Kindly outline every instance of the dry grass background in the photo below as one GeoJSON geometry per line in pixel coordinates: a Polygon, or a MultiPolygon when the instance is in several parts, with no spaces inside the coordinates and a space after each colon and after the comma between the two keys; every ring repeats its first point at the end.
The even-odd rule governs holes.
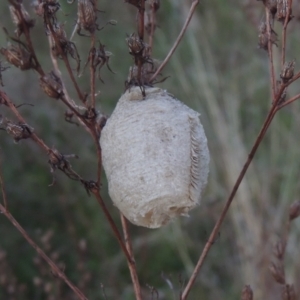
{"type": "MultiPolygon", "coordinates": [[[[238,175],[270,105],[268,62],[266,52],[257,48],[258,26],[264,15],[262,3],[254,1],[207,1],[202,1],[183,41],[164,73],[172,76],[162,86],[199,112],[207,134],[211,155],[210,178],[201,206],[193,211],[190,218],[180,219],[159,230],[131,227],[134,251],[143,288],[151,300],[151,285],[158,291],[161,299],[175,299],[184,281],[188,278],[228,195],[238,175]]],[[[244,284],[250,284],[254,291],[255,299],[281,299],[281,287],[273,278],[269,270],[275,244],[285,232],[289,205],[299,197],[300,153],[299,148],[300,106],[297,102],[279,111],[241,186],[227,218],[190,295],[190,299],[239,299],[244,284]]],[[[0,132],[2,165],[11,211],[26,229],[54,259],[65,266],[65,271],[74,282],[80,282],[90,299],[105,299],[100,283],[104,286],[107,299],[134,299],[125,261],[97,204],[87,196],[80,186],[58,174],[55,187],[47,187],[51,182],[46,159],[34,145],[27,141],[15,145],[4,133],[0,132]]],[[[64,153],[77,153],[80,159],[71,163],[87,178],[95,175],[95,153],[91,142],[82,130],[63,124],[63,105],[47,100],[39,88],[35,75],[30,72],[22,73],[12,67],[4,76],[5,90],[20,103],[24,101],[37,104],[34,108],[24,107],[22,111],[49,145],[53,144],[64,153]]],[[[0,299],[75,299],[68,289],[52,276],[29,247],[4,218],[0,216],[0,299]]],[[[100,1],[100,8],[106,11],[102,18],[118,20],[118,26],[103,30],[103,42],[113,54],[111,67],[118,74],[104,73],[105,85],[99,85],[101,90],[100,105],[102,110],[109,114],[123,90],[128,68],[131,62],[124,39],[133,29],[134,11],[121,1],[100,1]]],[[[162,58],[174,41],[186,16],[189,4],[182,0],[162,1],[154,52],[156,57],[162,58]]],[[[300,286],[300,268],[299,255],[300,225],[299,220],[292,224],[285,261],[287,282],[300,286]]],[[[295,1],[294,24],[288,35],[288,58],[299,60],[299,20],[297,16],[299,1],[295,1]]],[[[36,43],[44,65],[50,67],[47,47],[37,39],[36,43]]],[[[1,23],[9,24],[4,1],[1,5],[1,23]]],[[[79,51],[86,51],[86,45],[78,40],[79,51]]],[[[87,88],[89,83],[82,77],[79,82],[87,88]]],[[[6,43],[3,33],[0,38],[1,46],[6,43]]],[[[289,92],[298,91],[296,82],[289,92]]],[[[114,209],[105,193],[109,209],[114,209]]],[[[43,36],[42,29],[36,31],[36,36],[43,36]]],[[[73,24],[72,20],[65,25],[70,29],[73,24]]],[[[73,9],[64,3],[63,10],[73,9]]]]}

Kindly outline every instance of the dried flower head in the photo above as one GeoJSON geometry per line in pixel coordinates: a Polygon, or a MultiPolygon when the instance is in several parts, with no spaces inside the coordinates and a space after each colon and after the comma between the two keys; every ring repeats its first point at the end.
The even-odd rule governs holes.
{"type": "Polygon", "coordinates": [[[294,76],[294,74],[295,60],[294,60],[290,62],[286,62],[283,67],[282,72],[281,70],[280,76],[283,82],[286,83],[294,76]]]}
{"type": "Polygon", "coordinates": [[[286,18],[288,17],[288,22],[293,18],[292,14],[292,10],[291,6],[289,9],[289,1],[287,0],[277,0],[277,20],[284,23],[286,18]]]}
{"type": "Polygon", "coordinates": [[[42,76],[40,79],[40,85],[44,91],[49,97],[58,99],[59,98],[62,96],[63,96],[63,88],[62,83],[59,77],[52,71],[46,75],[42,76]]]}
{"type": "Polygon", "coordinates": [[[126,41],[128,45],[129,49],[129,53],[134,56],[139,55],[141,55],[146,46],[143,40],[142,41],[136,33],[132,33],[127,39],[126,37],[126,41]]]}
{"type": "Polygon", "coordinates": [[[242,291],[241,300],[253,300],[253,292],[250,285],[245,285],[242,291]]]}
{"type": "Polygon", "coordinates": [[[109,60],[112,55],[112,53],[108,51],[105,50],[105,45],[104,45],[99,42],[99,47],[97,48],[92,48],[90,51],[88,59],[83,69],[82,73],[83,73],[88,63],[91,63],[94,69],[98,68],[98,79],[104,82],[101,77],[100,72],[103,66],[106,65],[110,72],[114,73],[115,74],[112,70],[109,65],[109,60]]]}
{"type": "Polygon", "coordinates": [[[13,22],[17,27],[16,32],[17,36],[19,36],[27,29],[28,30],[34,26],[35,24],[35,20],[30,17],[30,16],[24,7],[22,3],[18,6],[10,5],[9,7],[13,22]]]}
{"type": "Polygon", "coordinates": [[[300,215],[300,202],[299,200],[292,203],[292,204],[289,209],[289,219],[292,220],[293,220],[299,217],[300,215]]]}
{"type": "Polygon", "coordinates": [[[36,0],[33,4],[35,11],[36,14],[42,17],[44,17],[44,19],[47,17],[51,18],[52,20],[56,20],[55,13],[60,9],[60,5],[58,1],[56,0],[36,0]]]}
{"type": "MultiPolygon", "coordinates": [[[[259,32],[258,39],[259,37],[258,47],[267,51],[268,51],[269,34],[268,33],[267,28],[267,24],[264,22],[262,22],[259,27],[259,32]]],[[[278,42],[277,33],[271,28],[271,32],[270,37],[271,44],[275,44],[277,47],[277,40],[278,42]]],[[[269,26],[271,27],[271,25],[269,26]]]]}
{"type": "Polygon", "coordinates": [[[76,60],[77,64],[77,72],[79,71],[80,67],[80,58],[75,44],[72,42],[68,40],[66,33],[63,27],[63,24],[58,24],[58,23],[53,27],[54,29],[55,38],[52,34],[51,37],[51,49],[54,56],[57,57],[62,58],[63,55],[67,55],[69,54],[72,58],[76,60]]]}
{"type": "Polygon", "coordinates": [[[269,267],[270,270],[273,277],[277,283],[281,284],[285,284],[285,275],[283,266],[282,262],[277,262],[279,263],[272,262],[269,267]]]}
{"type": "Polygon", "coordinates": [[[27,124],[19,123],[17,124],[10,121],[6,121],[5,124],[5,128],[7,133],[12,136],[15,142],[17,142],[21,140],[22,139],[26,139],[30,137],[32,132],[33,132],[33,128],[28,126],[27,124]]]}
{"type": "Polygon", "coordinates": [[[78,0],[78,21],[77,19],[78,28],[77,32],[79,35],[83,35],[81,33],[81,29],[83,29],[91,33],[93,33],[98,27],[96,22],[97,18],[96,14],[97,10],[95,0],[78,0]]]}
{"type": "Polygon", "coordinates": [[[11,44],[6,48],[2,48],[0,49],[0,53],[4,56],[5,56],[6,60],[10,63],[22,70],[27,70],[35,67],[32,59],[32,55],[28,52],[26,48],[20,44],[20,45],[16,46],[12,44],[11,44]]]}

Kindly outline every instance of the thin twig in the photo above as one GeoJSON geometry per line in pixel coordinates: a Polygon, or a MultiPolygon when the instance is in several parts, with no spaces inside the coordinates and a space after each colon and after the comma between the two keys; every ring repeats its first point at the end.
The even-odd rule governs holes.
{"type": "Polygon", "coordinates": [[[286,40],[287,26],[290,20],[291,11],[292,1],[293,0],[289,0],[288,3],[288,8],[286,12],[285,20],[283,25],[282,36],[282,42],[281,59],[281,69],[283,69],[285,63],[286,53],[286,40]]]}
{"type": "Polygon", "coordinates": [[[5,210],[8,210],[8,203],[6,194],[5,190],[3,177],[2,175],[1,162],[2,164],[1,159],[0,157],[0,180],[1,190],[3,201],[4,206],[5,210]]]}
{"type": "Polygon", "coordinates": [[[181,300],[186,300],[190,291],[201,268],[205,259],[219,232],[221,226],[229,209],[231,204],[242,181],[262,140],[275,114],[273,113],[276,111],[276,107],[277,106],[273,105],[266,118],[259,134],[248,156],[248,158],[241,171],[235,184],[233,188],[217,221],[211,233],[207,242],[206,243],[197,263],[191,276],[181,296],[181,300]]]}
{"type": "Polygon", "coordinates": [[[69,75],[72,82],[74,86],[79,98],[82,102],[85,106],[86,105],[85,101],[85,97],[81,91],[79,86],[75,78],[71,67],[67,56],[64,52],[61,46],[54,29],[52,24],[50,21],[48,16],[46,16],[45,20],[46,20],[48,27],[53,38],[55,42],[55,44],[58,48],[61,56],[64,62],[69,75]]]}
{"type": "Polygon", "coordinates": [[[271,98],[273,103],[275,101],[276,85],[275,73],[274,69],[273,54],[273,45],[271,37],[272,37],[272,28],[270,22],[270,12],[268,7],[267,6],[265,7],[266,21],[268,37],[268,50],[269,60],[270,78],[271,98]]]}
{"type": "Polygon", "coordinates": [[[295,101],[299,99],[300,99],[300,94],[298,94],[296,95],[283,103],[280,105],[279,105],[277,109],[279,109],[277,110],[281,109],[287,105],[290,104],[295,101]]]}
{"type": "Polygon", "coordinates": [[[90,76],[91,102],[91,107],[94,108],[95,108],[95,101],[96,103],[95,96],[95,72],[96,72],[94,64],[95,56],[95,33],[93,32],[91,36],[91,49],[89,55],[90,55],[89,59],[90,63],[90,76]]]}
{"type": "Polygon", "coordinates": [[[200,0],[194,0],[191,5],[189,13],[187,18],[180,33],[175,42],[173,46],[170,50],[168,54],[157,70],[150,79],[150,83],[151,81],[152,83],[157,76],[162,70],[168,62],[175,51],[177,47],[181,41],[183,37],[190,22],[196,8],[199,3],[200,0]]]}
{"type": "Polygon", "coordinates": [[[60,269],[45,253],[29,236],[25,230],[23,228],[10,213],[4,206],[0,204],[0,210],[6,217],[16,228],[22,235],[32,247],[33,247],[40,257],[42,257],[49,266],[51,267],[53,274],[62,279],[73,291],[78,297],[79,299],[84,300],[88,300],[88,299],[67,277],[60,269]]]}
{"type": "Polygon", "coordinates": [[[135,293],[136,300],[142,300],[141,290],[137,273],[135,261],[133,252],[132,247],[130,235],[129,233],[128,222],[124,216],[120,213],[123,231],[125,243],[128,252],[131,257],[131,261],[128,261],[128,266],[130,271],[131,277],[132,280],[135,293]]]}
{"type": "Polygon", "coordinates": [[[23,27],[25,37],[27,42],[27,45],[29,49],[33,59],[35,63],[35,70],[42,76],[46,75],[45,74],[37,58],[34,48],[31,38],[29,29],[27,25],[24,17],[22,12],[21,5],[15,1],[11,0],[8,0],[9,3],[14,6],[23,24],[22,25],[22,29],[23,27]]]}
{"type": "Polygon", "coordinates": [[[155,6],[152,2],[150,16],[150,21],[151,27],[149,37],[149,55],[151,56],[153,52],[153,42],[155,29],[156,23],[156,13],[155,6]]]}
{"type": "Polygon", "coordinates": [[[108,210],[101,196],[98,191],[94,191],[93,193],[95,196],[105,215],[116,237],[118,242],[126,257],[128,262],[132,262],[131,257],[124,243],[121,235],[117,227],[108,210]]]}

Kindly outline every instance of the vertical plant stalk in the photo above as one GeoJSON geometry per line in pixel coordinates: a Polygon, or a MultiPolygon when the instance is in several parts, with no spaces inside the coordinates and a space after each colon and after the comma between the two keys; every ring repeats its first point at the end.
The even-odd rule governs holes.
{"type": "Polygon", "coordinates": [[[170,50],[168,54],[164,60],[150,79],[150,83],[151,81],[152,83],[157,76],[162,70],[168,62],[178,46],[182,39],[190,22],[193,15],[197,6],[198,5],[200,0],[193,0],[193,1],[190,8],[188,16],[179,35],[176,40],[174,44],[170,50]]]}
{"type": "Polygon", "coordinates": [[[271,98],[273,103],[275,101],[276,85],[275,73],[274,69],[273,54],[273,45],[271,37],[272,33],[272,30],[270,20],[270,12],[268,7],[267,6],[265,7],[266,21],[268,37],[268,48],[269,62],[270,78],[271,98]]]}
{"type": "Polygon", "coordinates": [[[270,125],[273,118],[274,118],[276,111],[276,104],[274,103],[266,118],[258,136],[248,156],[248,158],[242,169],[234,186],[227,200],[218,220],[215,225],[210,235],[208,240],[205,245],[193,272],[181,296],[181,300],[186,300],[191,289],[201,268],[208,253],[211,247],[214,243],[218,235],[221,226],[229,209],[231,204],[242,181],[247,171],[260,144],[264,137],[266,132],[270,125]]]}
{"type": "MultiPolygon", "coordinates": [[[[0,204],[0,212],[4,214],[5,216],[15,227],[22,235],[26,240],[35,250],[42,259],[50,266],[53,273],[56,276],[63,280],[81,300],[88,300],[88,298],[74,285],[60,269],[45,253],[30,237],[27,233],[23,228],[10,213],[7,209],[7,208],[0,204]]],[[[6,197],[4,192],[4,194],[2,193],[4,200],[6,197]]]]}
{"type": "Polygon", "coordinates": [[[153,2],[151,5],[150,20],[151,28],[149,38],[149,55],[151,56],[153,52],[153,41],[155,29],[156,19],[156,14],[155,5],[153,2]]]}
{"type": "MultiPolygon", "coordinates": [[[[283,103],[280,103],[283,92],[291,83],[300,78],[300,72],[293,76],[291,80],[286,83],[282,83],[276,94],[276,86],[274,68],[271,35],[271,31],[269,10],[266,7],[266,18],[268,34],[268,48],[270,71],[270,79],[272,99],[272,105],[267,115],[260,131],[248,156],[247,160],[244,165],[229,196],[226,201],[223,209],[204,247],[192,274],[181,296],[181,300],[186,300],[200,270],[209,251],[216,239],[222,224],[233,200],[240,185],[256,153],[258,148],[262,141],[274,117],[279,110],[288,104],[289,104],[300,98],[300,94],[298,94],[283,103]]],[[[287,19],[285,19],[285,23],[287,23],[287,19]]],[[[291,1],[289,3],[291,6],[291,1]]],[[[285,49],[285,44],[283,48],[285,49]]],[[[284,43],[286,43],[285,39],[284,43]]],[[[290,13],[290,6],[289,11],[290,13]]]]}
{"type": "Polygon", "coordinates": [[[131,261],[128,261],[128,268],[129,268],[132,281],[134,289],[136,300],[142,300],[141,290],[137,273],[135,260],[132,248],[130,235],[129,233],[128,222],[124,216],[120,213],[125,243],[128,252],[131,257],[131,261]]]}
{"type": "Polygon", "coordinates": [[[292,5],[292,0],[288,0],[288,7],[286,13],[285,20],[283,25],[282,36],[282,42],[281,59],[281,69],[283,69],[285,63],[286,53],[286,40],[287,26],[290,20],[291,11],[292,5]]]}
{"type": "Polygon", "coordinates": [[[94,31],[91,35],[91,43],[90,58],[89,57],[90,65],[90,84],[91,102],[91,107],[94,108],[95,108],[96,102],[95,97],[95,72],[96,72],[94,64],[95,56],[95,35],[94,31]]]}
{"type": "MultiPolygon", "coordinates": [[[[145,1],[147,0],[141,0],[138,12],[138,35],[140,40],[143,41],[144,41],[144,35],[145,27],[144,29],[145,19],[145,1]]],[[[143,61],[140,59],[139,58],[137,62],[138,72],[138,81],[141,82],[142,82],[142,69],[143,61]]]]}
{"type": "Polygon", "coordinates": [[[125,255],[127,259],[128,263],[132,263],[131,255],[129,253],[124,243],[121,235],[117,227],[108,210],[101,196],[98,191],[96,193],[96,191],[92,193],[94,194],[106,217],[116,237],[119,244],[125,255]]]}
{"type": "Polygon", "coordinates": [[[3,200],[4,207],[7,212],[8,208],[8,203],[6,194],[5,190],[3,177],[2,174],[2,170],[1,165],[2,161],[1,160],[1,156],[0,159],[0,178],[1,192],[3,200]]]}

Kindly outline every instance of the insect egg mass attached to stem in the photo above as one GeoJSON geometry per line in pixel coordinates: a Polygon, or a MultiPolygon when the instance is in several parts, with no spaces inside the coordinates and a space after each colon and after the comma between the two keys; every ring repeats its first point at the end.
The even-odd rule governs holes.
{"type": "Polygon", "coordinates": [[[103,164],[108,180],[109,193],[114,203],[125,217],[134,224],[151,228],[157,228],[167,223],[174,217],[180,215],[185,215],[200,202],[201,193],[206,184],[209,170],[209,154],[206,137],[197,112],[191,109],[162,89],[158,88],[146,88],[144,97],[140,87],[132,87],[121,96],[115,109],[102,131],[100,142],[102,150],[103,164]]]}

